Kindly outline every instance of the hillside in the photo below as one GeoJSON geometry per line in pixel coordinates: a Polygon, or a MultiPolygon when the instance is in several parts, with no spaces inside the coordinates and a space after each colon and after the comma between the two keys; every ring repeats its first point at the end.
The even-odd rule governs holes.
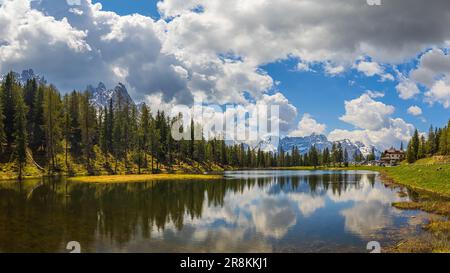
{"type": "MultiPolygon", "coordinates": [[[[65,154],[61,153],[57,155],[57,161],[60,168],[57,172],[53,172],[52,175],[84,176],[93,175],[112,175],[139,174],[152,174],[151,163],[152,157],[147,154],[147,164],[144,163],[139,170],[138,165],[133,160],[133,156],[131,153],[128,155],[127,164],[122,161],[117,161],[117,171],[115,172],[116,167],[114,158],[109,154],[106,158],[100,151],[97,146],[94,150],[95,155],[91,158],[89,167],[81,160],[74,159],[69,153],[68,158],[68,168],[65,164],[65,154]]],[[[176,161],[170,168],[161,163],[159,166],[159,171],[156,170],[156,161],[154,164],[155,172],[164,173],[175,173],[202,174],[206,172],[219,172],[232,168],[229,166],[223,166],[210,162],[204,162],[200,163],[192,160],[176,161]]],[[[32,158],[28,157],[23,170],[23,178],[35,178],[48,175],[49,169],[42,169],[36,164],[32,158]]],[[[15,162],[9,162],[7,163],[0,163],[0,180],[10,180],[17,179],[19,168],[15,162]]]]}

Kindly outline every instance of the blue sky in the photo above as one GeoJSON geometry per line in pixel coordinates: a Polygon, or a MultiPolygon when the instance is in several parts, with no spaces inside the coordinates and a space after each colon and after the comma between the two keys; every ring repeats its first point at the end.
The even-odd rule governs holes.
{"type": "MultiPolygon", "coordinates": [[[[279,81],[279,85],[275,89],[281,91],[300,111],[300,119],[302,113],[308,113],[322,123],[326,124],[329,131],[335,128],[353,129],[352,125],[338,119],[345,114],[344,101],[355,99],[368,90],[382,92],[385,96],[377,100],[396,107],[395,116],[415,125],[420,131],[427,131],[430,125],[444,126],[450,117],[449,110],[439,105],[432,106],[428,103],[424,103],[420,97],[409,100],[400,100],[395,88],[399,81],[381,81],[379,77],[366,77],[359,72],[352,69],[338,76],[330,76],[323,71],[312,72],[296,71],[297,59],[292,59],[283,60],[261,66],[275,81],[279,81]],[[423,114],[419,117],[408,115],[408,108],[414,105],[418,106],[423,110],[423,114]]],[[[157,0],[130,0],[126,1],[120,0],[93,0],[94,3],[100,2],[105,10],[113,11],[121,15],[125,15],[137,13],[157,19],[161,18],[157,8],[157,0]]],[[[408,72],[417,66],[417,60],[413,59],[398,65],[399,70],[408,72]]]]}
{"type": "Polygon", "coordinates": [[[121,0],[109,0],[105,1],[93,0],[93,3],[101,3],[105,10],[113,11],[121,15],[126,15],[130,14],[137,13],[147,16],[151,16],[153,18],[159,18],[159,14],[156,7],[158,0],[125,0],[127,1],[121,0]]]}
{"type": "Polygon", "coordinates": [[[416,127],[422,132],[427,131],[430,125],[444,126],[450,116],[450,18],[447,13],[450,8],[449,0],[435,0],[431,6],[422,0],[383,1],[381,6],[368,6],[365,0],[347,0],[344,6],[341,1],[327,0],[284,0],[280,1],[240,0],[69,0],[65,1],[43,0],[0,0],[0,20],[4,26],[0,31],[0,72],[32,68],[63,92],[82,90],[101,81],[110,89],[120,82],[126,85],[131,96],[137,101],[145,101],[154,109],[169,109],[177,104],[191,105],[199,98],[211,104],[241,104],[250,109],[257,103],[276,104],[280,106],[279,120],[283,126],[283,135],[306,136],[315,133],[322,133],[335,140],[346,138],[382,148],[408,141],[416,127]],[[94,3],[101,3],[101,9],[94,3]]]}

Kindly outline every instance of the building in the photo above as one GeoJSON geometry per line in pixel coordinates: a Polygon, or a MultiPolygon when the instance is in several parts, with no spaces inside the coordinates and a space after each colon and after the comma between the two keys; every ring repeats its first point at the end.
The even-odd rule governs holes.
{"type": "Polygon", "coordinates": [[[397,165],[406,158],[405,152],[400,150],[396,150],[395,148],[389,148],[391,149],[387,150],[382,154],[381,161],[386,165],[394,166],[397,165]]]}

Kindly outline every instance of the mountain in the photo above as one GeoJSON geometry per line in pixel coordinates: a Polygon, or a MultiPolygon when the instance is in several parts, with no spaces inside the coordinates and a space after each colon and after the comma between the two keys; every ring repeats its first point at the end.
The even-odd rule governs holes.
{"type": "Polygon", "coordinates": [[[101,81],[96,88],[91,85],[87,86],[87,91],[91,93],[92,97],[91,101],[93,105],[97,108],[103,108],[108,105],[110,100],[112,99],[114,105],[121,101],[122,103],[126,103],[130,104],[135,105],[134,101],[130,96],[128,92],[126,86],[120,83],[113,89],[107,89],[105,85],[101,81]]]}
{"type": "Polygon", "coordinates": [[[361,142],[353,142],[348,139],[341,140],[333,142],[328,140],[325,135],[312,134],[314,135],[303,137],[287,137],[280,140],[279,150],[283,149],[283,151],[290,153],[295,145],[301,154],[309,153],[310,148],[314,146],[320,151],[323,151],[326,147],[331,151],[333,144],[341,144],[342,148],[347,150],[349,158],[353,158],[355,151],[367,157],[367,155],[371,154],[373,147],[375,150],[375,154],[378,159],[381,155],[381,152],[374,147],[365,145],[361,142]]]}
{"type": "MultiPolygon", "coordinates": [[[[27,81],[32,79],[35,78],[39,85],[40,84],[45,84],[47,83],[45,79],[41,76],[34,73],[33,69],[27,69],[29,70],[24,70],[20,73],[14,72],[13,70],[13,73],[16,79],[21,85],[25,85],[27,81]]],[[[6,78],[6,74],[4,75],[0,75],[0,82],[1,82],[6,78]]]]}
{"type": "Polygon", "coordinates": [[[323,151],[327,146],[331,151],[332,142],[328,141],[327,137],[323,135],[313,134],[311,136],[301,137],[289,137],[283,138],[280,142],[279,149],[283,149],[283,151],[288,152],[292,151],[292,147],[296,146],[301,154],[305,154],[305,153],[309,152],[310,148],[315,145],[315,146],[319,151],[323,151]]]}

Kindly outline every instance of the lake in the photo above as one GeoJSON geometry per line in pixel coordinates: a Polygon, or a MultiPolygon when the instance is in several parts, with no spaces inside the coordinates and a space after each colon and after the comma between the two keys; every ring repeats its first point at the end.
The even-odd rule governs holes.
{"type": "Polygon", "coordinates": [[[377,173],[362,171],[237,171],[225,173],[225,179],[209,181],[156,181],[143,183],[113,184],[86,184],[70,183],[60,179],[0,183],[0,252],[67,252],[66,246],[69,241],[80,242],[82,252],[306,252],[366,252],[367,242],[378,241],[384,248],[407,236],[414,236],[423,231],[420,227],[427,217],[426,213],[417,211],[402,211],[392,207],[391,202],[406,201],[416,197],[413,192],[405,191],[407,196],[399,194],[400,189],[385,186],[377,173]]]}

